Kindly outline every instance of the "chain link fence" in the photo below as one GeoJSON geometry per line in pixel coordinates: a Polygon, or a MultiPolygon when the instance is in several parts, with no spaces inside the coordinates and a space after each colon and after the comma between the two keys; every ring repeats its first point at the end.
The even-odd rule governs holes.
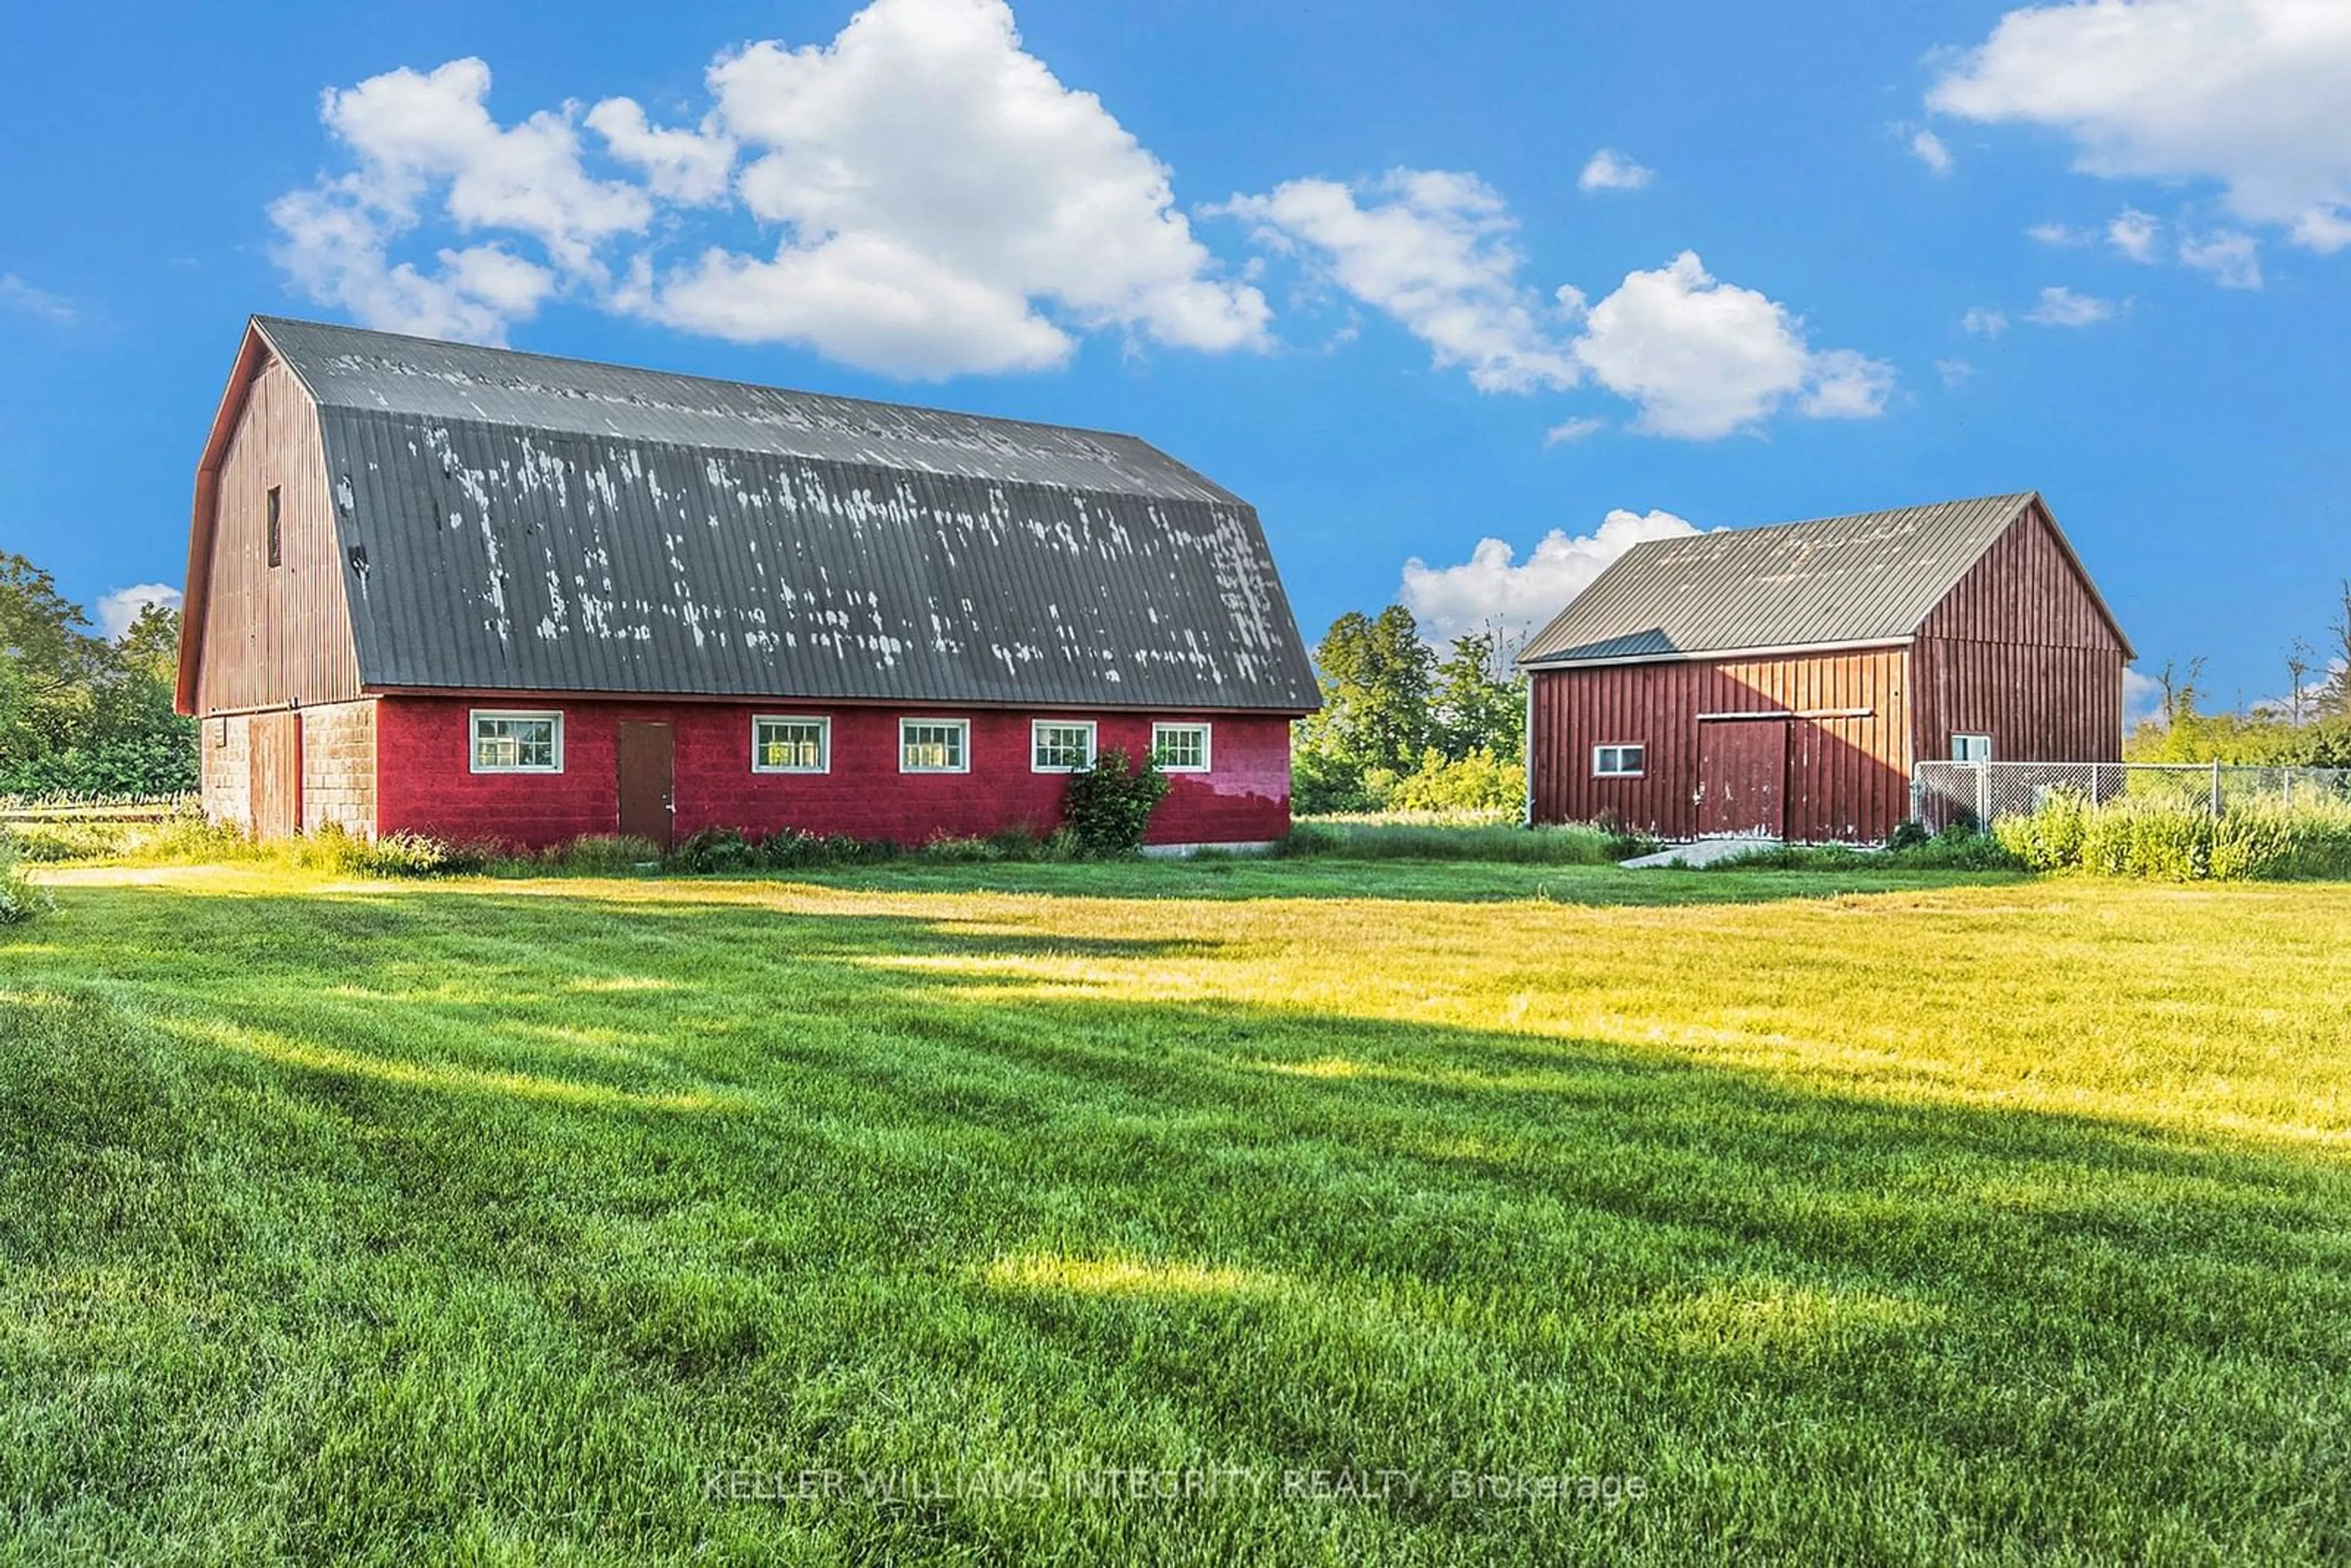
{"type": "Polygon", "coordinates": [[[1959,821],[1987,825],[2003,817],[2031,814],[2053,790],[2066,790],[2095,805],[2124,800],[2189,807],[2219,813],[2231,806],[2265,801],[2285,805],[2327,800],[2351,804],[2351,769],[2248,767],[2203,764],[2004,762],[1975,763],[1935,761],[1917,764],[1912,773],[1912,817],[1932,832],[1959,821]]]}

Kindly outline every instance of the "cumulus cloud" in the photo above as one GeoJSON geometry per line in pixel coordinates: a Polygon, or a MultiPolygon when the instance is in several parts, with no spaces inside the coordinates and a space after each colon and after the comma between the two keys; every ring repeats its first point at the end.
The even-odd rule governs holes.
{"type": "Polygon", "coordinates": [[[2135,729],[2144,723],[2161,723],[2163,690],[2159,681],[2135,669],[2126,668],[2123,674],[2123,696],[2125,725],[2126,729],[2135,729]]]}
{"type": "Polygon", "coordinates": [[[1812,417],[1870,417],[1881,413],[1893,383],[1892,367],[1852,350],[1813,350],[1806,341],[1802,319],[1760,292],[1721,282],[1707,272],[1696,253],[1685,251],[1665,268],[1630,273],[1615,291],[1593,307],[1574,354],[1598,382],[1639,405],[1639,428],[1664,434],[1709,439],[1750,427],[1790,402],[1812,417]]]}
{"type": "Polygon", "coordinates": [[[2335,0],[2098,0],[2094,4],[2033,5],[2009,11],[1981,45],[1959,56],[1929,92],[1930,108],[1980,123],[2013,122],[2054,127],[2074,138],[2077,169],[2107,178],[2207,179],[2220,183],[2231,211],[2247,222],[2283,226],[2300,244],[2325,252],[2351,244],[2351,139],[2342,110],[2343,84],[2351,78],[2351,7],[2335,0]]]}
{"type": "MultiPolygon", "coordinates": [[[[1573,285],[1558,287],[1548,302],[1524,281],[1514,222],[1498,192],[1470,174],[1400,170],[1360,187],[1322,179],[1292,181],[1262,196],[1238,196],[1219,210],[1252,221],[1261,246],[1301,260],[1326,285],[1385,313],[1429,346],[1437,368],[1461,367],[1481,392],[1522,393],[1572,388],[1588,379],[1637,405],[1634,428],[1657,434],[1708,440],[1748,428],[1786,408],[1810,417],[1867,417],[1881,413],[1893,382],[1892,367],[1853,350],[1811,349],[1801,319],[1759,292],[1718,281],[1689,251],[1655,271],[1635,271],[1596,305],[1573,285]]],[[[1573,419],[1549,434],[1552,443],[1588,434],[1595,427],[1573,419]]]]}
{"type": "Polygon", "coordinates": [[[1933,363],[1941,383],[1948,388],[1957,388],[1971,379],[1975,372],[1974,368],[1969,361],[1956,359],[1939,359],[1933,363]]]}
{"type": "Polygon", "coordinates": [[[2113,319],[2120,311],[2114,301],[2095,296],[2079,294],[2064,286],[2044,287],[2040,294],[2038,305],[2025,315],[2025,319],[2043,325],[2068,328],[2082,328],[2113,319]]]}
{"type": "Polygon", "coordinates": [[[2240,289],[2260,289],[2263,282],[2256,243],[2251,235],[2236,231],[2218,230],[2200,235],[2181,235],[2177,256],[2184,266],[2210,274],[2221,287],[2240,289]]]}
{"type": "Polygon", "coordinates": [[[2112,246],[2135,262],[2150,263],[2156,260],[2156,243],[2160,225],[2151,214],[2131,208],[2126,208],[2108,223],[2105,238],[2112,246]]]}
{"type": "Polygon", "coordinates": [[[2073,247],[2090,244],[2096,238],[2094,232],[2054,222],[2033,225],[2025,231],[2028,236],[2040,243],[2061,247],[2073,247]]]}
{"type": "Polygon", "coordinates": [[[97,603],[99,623],[103,635],[110,640],[120,638],[137,621],[142,611],[152,604],[176,611],[182,606],[183,595],[179,588],[160,582],[133,585],[103,595],[97,603]]]}
{"type": "Polygon", "coordinates": [[[1251,221],[1260,242],[1278,252],[1303,256],[1330,284],[1384,312],[1429,346],[1437,367],[1465,367],[1473,384],[1486,392],[1520,392],[1574,386],[1581,378],[1575,361],[1559,334],[1560,316],[1520,278],[1524,259],[1511,238],[1517,226],[1498,193],[1472,174],[1400,170],[1359,189],[1322,178],[1291,181],[1261,196],[1237,196],[1220,210],[1251,221]]]}
{"type": "Polygon", "coordinates": [[[1403,569],[1401,598],[1432,642],[1499,625],[1507,640],[1517,642],[1550,621],[1623,553],[1644,540],[1686,536],[1698,531],[1683,518],[1659,509],[1642,514],[1618,508],[1608,513],[1593,534],[1575,537],[1554,528],[1521,562],[1510,543],[1496,538],[1480,538],[1466,562],[1433,567],[1416,556],[1403,569]]]}
{"type": "Polygon", "coordinates": [[[1911,134],[1908,144],[1911,152],[1931,172],[1939,175],[1949,173],[1954,163],[1953,157],[1944,141],[1930,129],[1919,128],[1911,134]]]}
{"type": "Polygon", "coordinates": [[[0,304],[58,325],[69,324],[77,319],[78,312],[72,301],[63,297],[37,287],[13,273],[0,274],[0,304]]]}
{"type": "Polygon", "coordinates": [[[1579,188],[1587,193],[1608,191],[1634,191],[1648,186],[1655,172],[1612,149],[1604,148],[1593,154],[1584,166],[1579,177],[1579,188]]]}
{"type": "Polygon", "coordinates": [[[542,111],[503,126],[489,114],[490,68],[477,58],[388,73],[322,98],[322,119],[355,164],[275,203],[278,262],[298,288],[372,325],[493,341],[555,294],[740,341],[792,341],[868,369],[913,377],[1036,368],[1067,360],[1081,333],[1101,330],[1207,352],[1262,345],[1270,311],[1255,287],[1226,278],[1174,201],[1169,172],[1090,94],[1067,88],[1023,46],[1003,0],[872,0],[828,45],[796,47],[768,41],[718,57],[707,72],[711,105],[692,128],[658,126],[629,98],[542,111]],[[427,224],[492,234],[427,259],[394,257],[427,224]],[[748,214],[777,238],[750,253],[694,225],[748,214]],[[674,235],[684,260],[659,254],[674,235]]]}
{"type": "Polygon", "coordinates": [[[1996,308],[1978,307],[1968,310],[1960,321],[1961,329],[1971,335],[1996,339],[2007,329],[2010,323],[2005,313],[1996,308]]]}

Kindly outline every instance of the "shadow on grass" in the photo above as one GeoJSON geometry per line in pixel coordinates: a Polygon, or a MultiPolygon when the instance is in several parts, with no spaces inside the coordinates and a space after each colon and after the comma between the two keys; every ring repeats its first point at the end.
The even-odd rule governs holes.
{"type": "Polygon", "coordinates": [[[1217,956],[1223,943],[1032,936],[916,916],[801,914],[683,900],[442,893],[285,897],[86,889],[13,967],[0,1023],[0,1230],[45,1352],[13,1351],[14,1506],[51,1543],[150,1540],[244,1516],[281,1552],[330,1558],[394,1539],[433,1555],[491,1513],[508,1550],[594,1545],[647,1557],[771,1546],[807,1516],[715,1513],[695,1490],[703,1468],[1063,1461],[1640,1473],[1664,1500],[1604,1519],[1417,1494],[1348,1513],[1257,1497],[1228,1511],[1008,1506],[966,1498],[832,1507],[811,1539],[847,1555],[1327,1557],[1558,1561],[1594,1550],[1625,1561],[2136,1558],[2155,1540],[2196,1556],[2323,1561],[2351,1539],[2338,1469],[2351,1417],[2351,1176],[2338,1158],[2022,1110],[1891,1103],[1608,1042],[1291,1011],[1010,992],[985,972],[876,966],[874,958],[1217,956]]]}

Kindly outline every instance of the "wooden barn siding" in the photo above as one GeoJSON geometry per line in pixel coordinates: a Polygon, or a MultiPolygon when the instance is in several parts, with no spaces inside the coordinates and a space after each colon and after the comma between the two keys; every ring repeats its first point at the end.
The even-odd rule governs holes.
{"type": "Polygon", "coordinates": [[[1904,649],[1891,648],[1759,660],[1670,662],[1536,673],[1534,812],[1537,821],[1611,820],[1673,839],[1696,833],[1700,713],[1868,709],[1866,717],[1802,717],[1791,721],[1785,823],[1789,836],[1819,842],[1879,839],[1908,813],[1908,705],[1904,649]],[[1648,747],[1645,775],[1637,779],[1593,779],[1593,746],[1634,742],[1648,747]]]}
{"type": "Polygon", "coordinates": [[[256,376],[225,457],[219,483],[195,710],[200,715],[350,700],[360,695],[355,647],[345,599],[329,486],[315,410],[300,384],[282,363],[271,358],[256,376]],[[266,560],[266,492],[272,485],[281,488],[281,566],[272,570],[266,560]]]}
{"type": "Polygon", "coordinates": [[[1997,760],[2118,760],[2121,749],[2123,646],[2038,511],[2022,517],[1981,559],[1923,624],[1913,654],[1917,757],[1948,758],[1954,733],[1990,734],[1997,760]]]}

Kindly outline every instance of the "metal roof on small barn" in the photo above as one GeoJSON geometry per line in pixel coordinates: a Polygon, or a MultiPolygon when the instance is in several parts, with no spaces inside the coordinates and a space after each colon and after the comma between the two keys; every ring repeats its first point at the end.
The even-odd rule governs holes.
{"type": "MultiPolygon", "coordinates": [[[[1871,644],[1908,639],[1987,549],[2039,498],[2030,492],[1646,542],[1631,548],[1528,643],[1518,662],[1529,665],[1673,658],[1734,652],[1871,644]]],[[[2084,572],[2083,582],[2095,600],[2097,592],[2084,572]]]]}
{"type": "Polygon", "coordinates": [[[811,394],[264,317],[254,325],[318,402],[362,681],[371,686],[1303,711],[1318,705],[1311,669],[1254,511],[1228,491],[1133,437],[811,394]]]}

